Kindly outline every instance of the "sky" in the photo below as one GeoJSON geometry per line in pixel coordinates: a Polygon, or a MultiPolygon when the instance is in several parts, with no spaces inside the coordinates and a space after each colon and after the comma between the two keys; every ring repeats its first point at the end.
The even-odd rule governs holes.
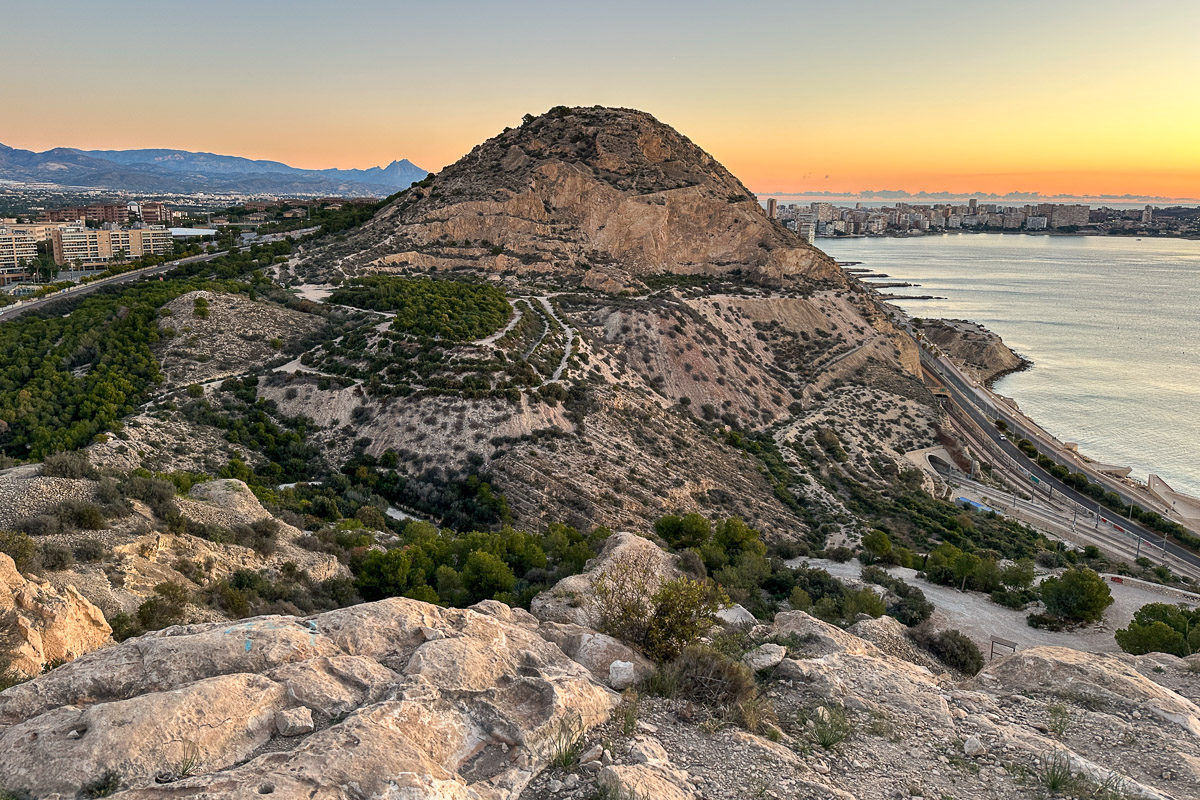
{"type": "Polygon", "coordinates": [[[685,134],[759,193],[873,190],[1200,197],[1200,4],[1192,0],[878,3],[841,0],[774,2],[654,2],[479,2],[452,0],[417,2],[262,0],[96,4],[59,0],[54,3],[9,3],[0,11],[1,143],[24,149],[168,147],[278,160],[300,167],[369,167],[404,158],[436,172],[481,141],[555,105],[616,105],[646,110],[685,134]]]}

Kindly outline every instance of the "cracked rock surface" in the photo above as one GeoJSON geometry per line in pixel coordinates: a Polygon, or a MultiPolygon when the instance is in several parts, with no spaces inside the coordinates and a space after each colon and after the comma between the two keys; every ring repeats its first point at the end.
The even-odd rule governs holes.
{"type": "Polygon", "coordinates": [[[492,601],[467,610],[446,609],[398,597],[302,618],[272,615],[231,623],[177,626],[91,653],[0,695],[0,758],[6,790],[42,797],[74,797],[80,788],[109,772],[120,777],[119,797],[341,797],[503,798],[517,796],[550,756],[553,738],[564,725],[589,727],[605,720],[617,697],[538,633],[536,619],[492,601]],[[288,724],[311,717],[314,731],[288,724]]]}

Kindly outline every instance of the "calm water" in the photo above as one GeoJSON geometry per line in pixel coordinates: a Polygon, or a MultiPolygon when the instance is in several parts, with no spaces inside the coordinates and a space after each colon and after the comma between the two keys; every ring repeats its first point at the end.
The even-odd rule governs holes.
{"type": "Polygon", "coordinates": [[[901,300],[896,303],[913,316],[966,318],[983,324],[1035,364],[1032,369],[1002,378],[995,387],[1062,441],[1078,441],[1082,452],[1102,462],[1132,466],[1136,478],[1155,471],[1176,489],[1200,496],[1200,241],[984,234],[954,234],[901,239],[817,240],[820,247],[840,261],[861,261],[863,267],[892,276],[887,281],[912,281],[922,286],[885,290],[894,294],[937,295],[946,300],[901,300]]]}

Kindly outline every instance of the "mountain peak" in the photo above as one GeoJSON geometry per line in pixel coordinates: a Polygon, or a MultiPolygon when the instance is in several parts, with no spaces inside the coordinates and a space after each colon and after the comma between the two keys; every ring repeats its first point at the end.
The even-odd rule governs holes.
{"type": "Polygon", "coordinates": [[[122,191],[185,193],[200,191],[242,192],[255,194],[300,195],[324,194],[386,196],[424,177],[427,172],[406,160],[393,162],[386,170],[378,167],[366,170],[321,169],[317,170],[299,169],[281,162],[167,148],[92,151],[61,147],[39,153],[0,146],[0,178],[22,182],[45,182],[122,191]]]}
{"type": "Polygon", "coordinates": [[[826,278],[837,273],[831,260],[764,214],[754,195],[713,157],[651,114],[633,109],[597,107],[557,107],[539,116],[527,115],[519,128],[510,128],[476,146],[466,156],[397,199],[357,234],[354,265],[366,271],[397,264],[434,268],[585,274],[593,270],[632,276],[662,272],[714,274],[738,270],[777,277],[794,273],[826,278]]]}

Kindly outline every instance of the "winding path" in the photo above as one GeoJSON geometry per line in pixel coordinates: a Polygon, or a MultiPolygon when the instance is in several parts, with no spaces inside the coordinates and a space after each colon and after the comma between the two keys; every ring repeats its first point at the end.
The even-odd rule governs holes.
{"type": "Polygon", "coordinates": [[[551,382],[560,380],[562,374],[566,368],[574,345],[575,337],[575,331],[557,315],[548,297],[542,296],[537,298],[548,315],[563,328],[567,335],[567,340],[562,358],[557,368],[549,379],[551,382]]]}

